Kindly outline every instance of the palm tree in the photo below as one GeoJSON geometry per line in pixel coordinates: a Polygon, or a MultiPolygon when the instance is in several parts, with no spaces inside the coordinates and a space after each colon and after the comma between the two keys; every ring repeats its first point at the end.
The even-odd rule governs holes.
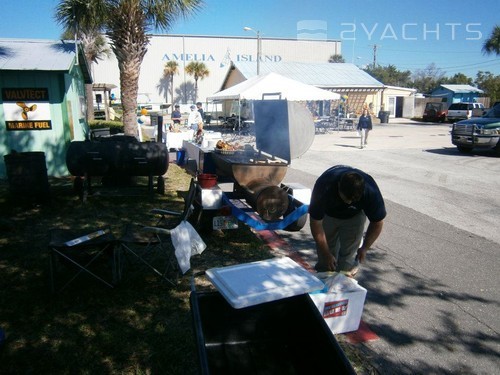
{"type": "Polygon", "coordinates": [[[330,55],[328,62],[331,63],[345,63],[345,61],[341,54],[330,55]]]}
{"type": "MultiPolygon", "coordinates": [[[[85,30],[77,30],[67,29],[60,37],[65,40],[70,40],[75,38],[81,41],[85,57],[90,66],[91,76],[92,74],[92,64],[97,62],[105,57],[110,57],[111,51],[108,46],[104,37],[97,29],[85,30]]],[[[85,84],[87,108],[87,121],[90,121],[94,119],[93,103],[93,91],[92,84],[85,84]]]]}
{"type": "Polygon", "coordinates": [[[197,99],[198,87],[198,79],[202,80],[209,75],[210,72],[204,63],[192,61],[185,68],[185,72],[189,75],[190,75],[194,76],[195,84],[195,94],[194,101],[198,100],[197,99]]]}
{"type": "Polygon", "coordinates": [[[170,94],[172,105],[174,104],[173,89],[173,77],[179,73],[178,64],[176,61],[168,61],[164,66],[164,77],[168,79],[170,91],[170,94]]]}
{"type": "Polygon", "coordinates": [[[484,54],[491,54],[495,53],[497,56],[500,55],[500,26],[496,25],[493,30],[489,38],[485,41],[483,45],[482,50],[484,54]]]}
{"type": "Polygon", "coordinates": [[[110,41],[111,48],[117,58],[120,75],[120,84],[123,112],[124,134],[136,136],[137,132],[137,116],[136,111],[137,105],[138,83],[140,69],[150,38],[147,33],[154,29],[167,30],[177,18],[189,16],[200,8],[204,0],[60,0],[55,13],[56,20],[66,29],[74,27],[81,29],[95,29],[106,33],[110,41]]]}

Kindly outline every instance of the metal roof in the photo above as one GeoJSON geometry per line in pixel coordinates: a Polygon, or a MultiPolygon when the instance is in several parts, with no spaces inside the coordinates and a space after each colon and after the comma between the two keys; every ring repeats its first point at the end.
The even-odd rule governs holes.
{"type": "MultiPolygon", "coordinates": [[[[0,39],[0,70],[43,71],[69,71],[75,62],[75,41],[51,40],[8,39],[0,39]]],[[[82,67],[82,70],[87,84],[91,82],[89,70],[80,47],[79,49],[79,63],[82,67]]]]}
{"type": "Polygon", "coordinates": [[[464,84],[442,84],[441,87],[455,93],[484,93],[483,90],[477,88],[473,86],[464,84]]]}
{"type": "MultiPolygon", "coordinates": [[[[261,62],[260,67],[260,74],[265,74],[270,72],[274,72],[284,76],[298,81],[304,83],[327,89],[348,88],[383,89],[384,85],[364,71],[358,68],[356,65],[348,63],[313,63],[291,62],[261,62]]],[[[240,71],[245,78],[250,78],[256,75],[256,62],[234,62],[234,67],[240,71]]]]}

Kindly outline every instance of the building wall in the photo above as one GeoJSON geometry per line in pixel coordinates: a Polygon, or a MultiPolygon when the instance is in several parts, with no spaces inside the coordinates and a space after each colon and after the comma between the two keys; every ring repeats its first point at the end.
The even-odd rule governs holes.
{"type": "MultiPolygon", "coordinates": [[[[0,71],[0,89],[46,89],[48,94],[48,100],[42,100],[30,98],[24,101],[26,106],[33,108],[33,104],[37,106],[35,110],[28,112],[26,121],[22,116],[20,107],[16,104],[19,100],[9,100],[0,96],[0,155],[10,154],[14,151],[21,152],[41,151],[45,153],[48,175],[55,176],[62,176],[68,174],[65,161],[66,150],[71,140],[84,140],[88,132],[88,128],[82,108],[85,93],[81,70],[75,66],[68,73],[60,72],[28,71],[0,71]],[[7,124],[11,128],[14,122],[19,129],[13,130],[7,130],[7,124]],[[21,129],[36,123],[37,129],[21,129]],[[37,127],[40,124],[50,124],[50,128],[37,127]]],[[[7,174],[3,157],[0,161],[0,178],[5,178],[7,174]]]]}
{"type": "MultiPolygon", "coordinates": [[[[198,100],[204,102],[208,96],[212,95],[220,90],[229,68],[231,61],[256,61],[257,49],[257,41],[255,37],[184,36],[173,35],[153,35],[142,64],[139,82],[139,96],[145,98],[147,93],[151,103],[192,103],[196,101],[194,97],[194,78],[185,73],[184,67],[192,61],[204,62],[210,73],[208,77],[198,81],[198,100]],[[177,61],[179,65],[179,74],[174,76],[174,99],[170,98],[167,80],[163,79],[163,66],[169,61],[177,61]]],[[[332,41],[261,38],[261,57],[263,61],[283,62],[287,61],[304,62],[328,62],[329,57],[336,54],[341,54],[341,41],[332,41]]],[[[119,86],[114,92],[116,96],[120,96],[120,86],[118,65],[115,56],[93,65],[93,75],[95,83],[110,83],[119,86]]]]}
{"type": "Polygon", "coordinates": [[[387,87],[383,90],[377,93],[371,99],[375,104],[374,106],[376,109],[375,115],[378,115],[379,110],[389,111],[391,117],[402,117],[409,118],[413,117],[415,112],[414,107],[414,100],[415,90],[411,90],[406,88],[395,87],[387,87]],[[397,113],[396,109],[398,104],[402,106],[401,113],[397,113]]]}

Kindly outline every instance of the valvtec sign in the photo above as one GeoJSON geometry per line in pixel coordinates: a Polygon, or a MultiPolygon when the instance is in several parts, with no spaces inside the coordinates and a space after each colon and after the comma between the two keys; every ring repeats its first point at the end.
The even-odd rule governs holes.
{"type": "Polygon", "coordinates": [[[9,131],[38,130],[48,130],[52,129],[52,124],[50,118],[50,108],[48,90],[47,88],[2,88],[2,97],[4,109],[6,128],[9,131]]]}

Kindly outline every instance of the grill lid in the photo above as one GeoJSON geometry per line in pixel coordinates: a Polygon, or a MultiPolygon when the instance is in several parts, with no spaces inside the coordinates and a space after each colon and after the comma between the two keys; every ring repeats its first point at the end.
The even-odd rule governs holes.
{"type": "Polygon", "coordinates": [[[315,134],[314,123],[312,115],[303,103],[284,100],[258,100],[253,102],[254,108],[255,131],[256,137],[256,147],[258,151],[283,159],[290,163],[292,159],[302,156],[310,147],[314,139],[315,134]]]}

